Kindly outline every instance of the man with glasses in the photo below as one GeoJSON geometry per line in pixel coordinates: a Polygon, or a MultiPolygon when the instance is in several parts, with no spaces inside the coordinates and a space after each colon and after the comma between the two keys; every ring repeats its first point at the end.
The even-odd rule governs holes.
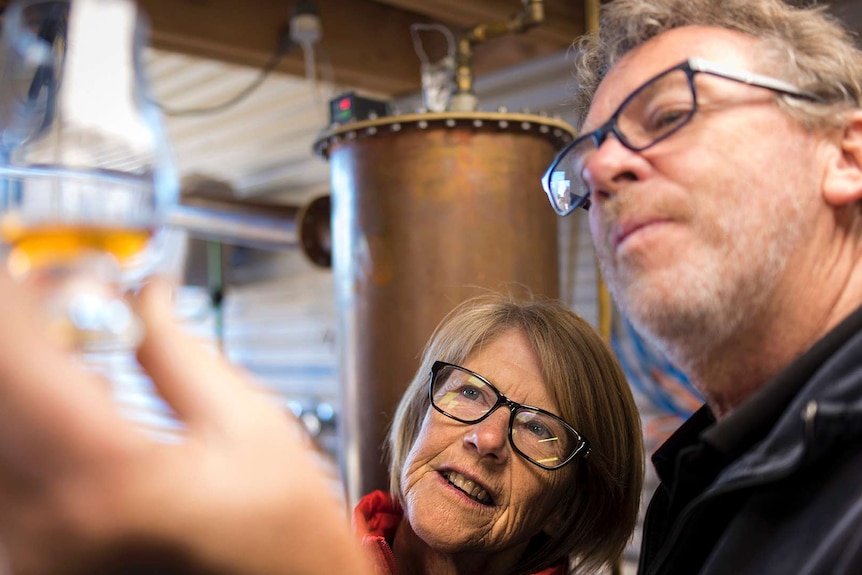
{"type": "Polygon", "coordinates": [[[605,4],[600,36],[580,42],[578,60],[580,137],[560,153],[541,181],[553,208],[561,216],[585,207],[603,275],[622,312],[681,368],[706,399],[706,403],[652,456],[661,482],[646,515],[640,573],[861,573],[862,565],[862,275],[862,55],[846,32],[819,10],[795,9],[777,0],[618,0],[605,4]]]}
{"type": "MultiPolygon", "coordinates": [[[[648,510],[641,573],[861,573],[862,561],[862,310],[862,57],[845,32],[817,11],[792,9],[778,0],[616,0],[604,4],[601,41],[580,45],[578,105],[582,137],[563,152],[544,178],[545,190],[560,215],[586,206],[603,275],[622,311],[686,373],[708,401],[653,457],[662,482],[648,510]]],[[[244,378],[197,346],[170,324],[168,297],[153,286],[138,303],[148,331],[139,356],[163,393],[188,423],[186,443],[153,447],[120,420],[94,380],[45,340],[45,330],[32,321],[37,308],[4,273],[0,276],[0,571],[24,574],[124,572],[115,565],[146,546],[177,552],[180,559],[207,559],[197,573],[359,573],[364,567],[339,514],[281,412],[249,390],[244,378]],[[104,570],[80,568],[98,552],[115,563],[104,570]]],[[[510,445],[536,473],[588,448],[590,465],[602,460],[598,441],[626,425],[601,420],[608,433],[566,426],[521,403],[486,370],[465,366],[454,374],[476,375],[468,394],[485,402],[476,413],[446,399],[443,364],[428,392],[439,417],[468,422],[509,411],[510,445]],[[565,448],[555,451],[541,440],[561,437],[565,448]]]]}

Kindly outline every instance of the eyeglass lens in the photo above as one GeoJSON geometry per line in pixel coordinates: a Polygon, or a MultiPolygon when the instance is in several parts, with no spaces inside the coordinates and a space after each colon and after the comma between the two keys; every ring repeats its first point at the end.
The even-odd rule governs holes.
{"type": "MultiPolygon", "coordinates": [[[[515,448],[529,459],[542,466],[553,468],[566,462],[578,449],[582,444],[582,440],[559,418],[527,407],[521,406],[515,410],[514,417],[510,419],[511,431],[511,440],[515,448]]],[[[435,374],[432,390],[432,401],[437,408],[452,417],[464,423],[473,423],[481,419],[498,404],[498,392],[484,381],[466,370],[452,366],[444,366],[435,374]]]]}
{"type": "MultiPolygon", "coordinates": [[[[696,107],[694,91],[686,70],[675,68],[647,82],[626,99],[615,114],[614,133],[627,148],[637,151],[645,149],[673,133],[689,121],[694,114],[696,107]]],[[[582,174],[586,162],[607,135],[593,133],[579,139],[555,167],[550,176],[549,184],[551,199],[559,213],[567,213],[582,203],[589,191],[582,174]]]]}

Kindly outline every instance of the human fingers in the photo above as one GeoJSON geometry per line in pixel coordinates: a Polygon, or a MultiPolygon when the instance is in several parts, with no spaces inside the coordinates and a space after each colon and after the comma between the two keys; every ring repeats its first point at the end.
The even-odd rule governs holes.
{"type": "Polygon", "coordinates": [[[145,326],[145,335],[138,352],[138,360],[150,376],[159,392],[186,424],[192,427],[199,426],[226,425],[233,419],[236,406],[248,395],[249,382],[217,352],[186,332],[174,320],[171,309],[171,286],[165,279],[154,278],[142,290],[136,299],[134,305],[145,326]]]}
{"type": "Polygon", "coordinates": [[[78,361],[51,337],[36,298],[0,270],[0,315],[3,319],[0,329],[0,464],[5,472],[13,472],[27,476],[47,476],[72,459],[92,456],[116,440],[130,439],[130,434],[124,434],[121,422],[101,381],[84,371],[78,361]]]}

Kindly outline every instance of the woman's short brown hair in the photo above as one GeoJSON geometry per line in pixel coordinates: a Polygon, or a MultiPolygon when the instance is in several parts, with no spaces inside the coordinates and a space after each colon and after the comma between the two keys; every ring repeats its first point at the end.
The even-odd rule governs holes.
{"type": "Polygon", "coordinates": [[[559,504],[564,520],[553,536],[538,536],[518,567],[518,572],[535,572],[568,557],[583,570],[589,571],[616,560],[628,541],[636,521],[643,479],[643,450],[640,420],[629,386],[611,351],[589,324],[559,302],[551,300],[520,300],[505,295],[486,295],[466,301],[451,311],[436,329],[424,351],[421,364],[399,404],[389,435],[390,487],[394,497],[403,502],[401,490],[401,471],[429,408],[428,390],[432,362],[439,360],[461,364],[473,353],[505,332],[515,328],[526,336],[539,360],[547,386],[564,419],[591,441],[592,450],[587,458],[579,459],[560,471],[569,471],[575,482],[561,489],[559,504]]]}

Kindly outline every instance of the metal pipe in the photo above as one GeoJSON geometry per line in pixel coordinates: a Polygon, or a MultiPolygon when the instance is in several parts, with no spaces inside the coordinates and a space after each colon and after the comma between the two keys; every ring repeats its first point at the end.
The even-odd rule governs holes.
{"type": "Polygon", "coordinates": [[[457,46],[455,79],[456,87],[450,103],[451,111],[462,112],[468,112],[477,110],[477,102],[473,87],[473,74],[472,63],[475,46],[497,37],[514,33],[522,33],[544,21],[545,17],[543,0],[523,0],[523,10],[507,21],[477,25],[459,39],[457,46]]]}
{"type": "Polygon", "coordinates": [[[168,216],[168,226],[180,228],[201,239],[261,249],[276,250],[298,247],[295,218],[245,214],[212,207],[204,207],[197,205],[178,205],[172,209],[168,216]]]}
{"type": "Polygon", "coordinates": [[[300,248],[312,262],[323,267],[331,266],[331,246],[330,201],[328,196],[319,197],[302,207],[211,199],[193,196],[184,196],[179,204],[171,209],[167,217],[167,226],[183,229],[196,238],[234,245],[267,250],[280,250],[300,248]]]}
{"type": "MultiPolygon", "coordinates": [[[[596,267],[598,315],[597,321],[599,331],[606,340],[610,341],[612,328],[613,314],[611,298],[598,266],[596,267]]],[[[600,0],[585,0],[584,8],[585,14],[586,32],[589,34],[596,34],[599,32],[600,10],[600,0]]]]}
{"type": "Polygon", "coordinates": [[[584,8],[585,10],[585,31],[588,33],[596,33],[599,31],[600,11],[600,0],[585,0],[584,8]]]}
{"type": "MultiPolygon", "coordinates": [[[[610,342],[612,335],[613,311],[612,300],[597,263],[596,264],[596,280],[598,312],[597,320],[599,332],[606,341],[610,342]]],[[[600,20],[600,0],[585,0],[585,31],[590,34],[599,34],[600,20]]],[[[622,575],[622,556],[611,565],[611,575],[622,575]]]]}

